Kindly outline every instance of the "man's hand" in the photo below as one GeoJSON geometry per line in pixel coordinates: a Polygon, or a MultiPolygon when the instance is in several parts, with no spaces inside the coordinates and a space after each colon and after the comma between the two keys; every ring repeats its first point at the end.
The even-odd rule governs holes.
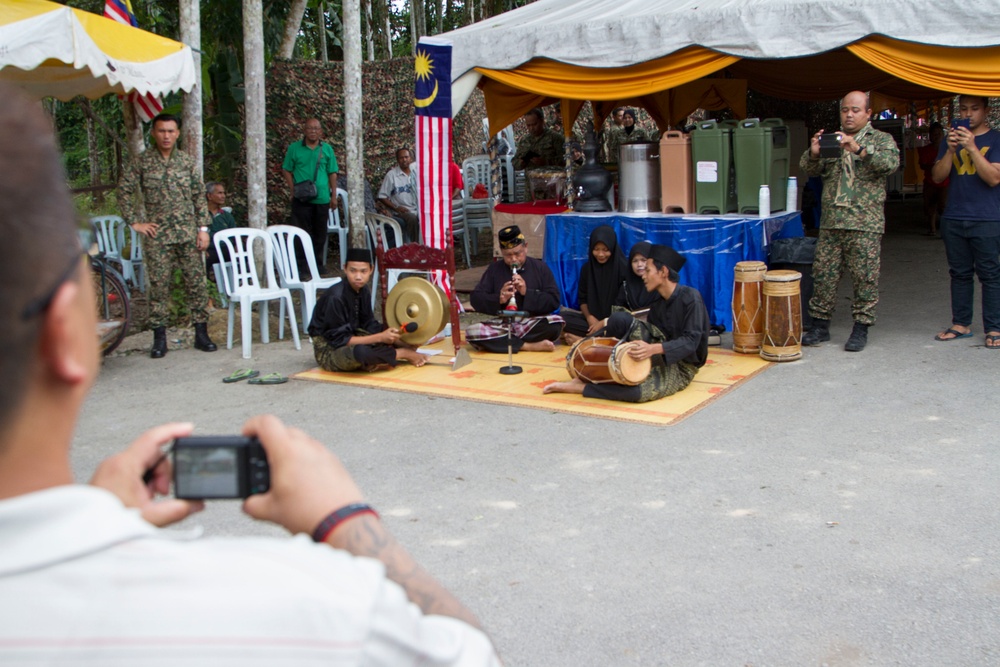
{"type": "Polygon", "coordinates": [[[190,435],[193,429],[191,423],[171,423],[156,427],[144,433],[124,451],[103,461],[97,469],[89,484],[108,490],[119,498],[126,507],[140,509],[142,517],[147,521],[161,527],[177,522],[204,508],[203,502],[172,499],[154,501],[154,494],[167,495],[170,491],[172,473],[171,462],[162,456],[161,447],[176,438],[190,435]],[[143,482],[143,474],[156,464],[152,480],[148,485],[143,482]]]}
{"type": "Polygon", "coordinates": [[[394,345],[399,338],[400,332],[398,328],[392,328],[390,327],[379,333],[377,342],[389,345],[394,345]]]}
{"type": "Polygon", "coordinates": [[[347,471],[338,459],[321,444],[300,430],[286,426],[274,416],[264,415],[248,419],[242,431],[244,435],[258,437],[267,454],[271,476],[269,493],[247,497],[243,510],[252,517],[277,523],[293,533],[304,533],[309,535],[330,512],[353,503],[364,502],[364,497],[347,471]]]}
{"type": "Polygon", "coordinates": [[[520,274],[512,275],[511,283],[513,287],[521,297],[525,295],[527,289],[526,284],[523,278],[520,274]]]}
{"type": "Polygon", "coordinates": [[[501,288],[499,296],[499,303],[503,305],[509,302],[511,298],[515,296],[515,287],[512,281],[508,281],[501,288]]]}
{"type": "Polygon", "coordinates": [[[820,154],[820,138],[824,131],[825,130],[821,129],[812,136],[810,143],[810,155],[814,158],[818,158],[820,154]]]}
{"type": "Polygon", "coordinates": [[[655,355],[663,353],[663,348],[661,344],[653,344],[642,341],[633,341],[627,355],[636,360],[641,360],[650,358],[655,355]]]}
{"type": "Polygon", "coordinates": [[[196,242],[196,246],[199,251],[204,251],[208,248],[210,241],[210,236],[208,232],[199,231],[197,237],[196,242]]]}
{"type": "Polygon", "coordinates": [[[949,134],[947,143],[957,151],[959,147],[964,148],[971,153],[978,150],[975,144],[975,135],[968,129],[964,127],[959,127],[953,129],[949,134]]]}
{"type": "Polygon", "coordinates": [[[142,235],[151,238],[157,238],[158,223],[134,223],[130,226],[133,230],[142,235]]]}

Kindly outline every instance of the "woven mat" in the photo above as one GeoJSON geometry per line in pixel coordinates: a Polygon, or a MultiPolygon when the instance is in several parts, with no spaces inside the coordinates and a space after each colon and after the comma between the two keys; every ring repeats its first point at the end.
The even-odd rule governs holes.
{"type": "Polygon", "coordinates": [[[549,383],[568,380],[565,356],[570,348],[558,345],[554,352],[521,352],[513,356],[513,363],[524,370],[518,375],[503,375],[498,371],[508,363],[507,356],[469,350],[473,362],[453,372],[451,340],[430,345],[426,348],[443,351],[418,369],[404,362],[391,370],[368,373],[327,372],[317,368],[292,375],[295,379],[342,384],[569,413],[593,417],[658,425],[674,424],[739,386],[772,365],[756,356],[739,354],[717,347],[710,347],[708,361],[685,390],[660,400],[637,404],[588,398],[571,394],[542,394],[542,388],[549,383]]]}

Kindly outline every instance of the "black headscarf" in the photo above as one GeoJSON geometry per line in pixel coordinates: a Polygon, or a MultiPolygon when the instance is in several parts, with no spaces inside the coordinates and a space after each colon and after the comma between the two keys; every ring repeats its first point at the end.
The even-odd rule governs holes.
{"type": "Polygon", "coordinates": [[[626,135],[630,135],[636,128],[635,121],[636,123],[636,114],[634,110],[630,109],[626,109],[623,113],[623,119],[624,121],[624,116],[628,115],[632,118],[633,122],[633,126],[626,126],[623,121],[622,128],[626,135]]]}
{"type": "Polygon", "coordinates": [[[615,231],[611,226],[603,225],[593,230],[590,236],[587,262],[581,270],[578,292],[580,304],[586,303],[590,314],[601,320],[610,315],[618,293],[620,285],[628,270],[625,258],[619,247],[615,231]],[[593,250],[597,243],[603,243],[612,254],[604,264],[600,264],[593,256],[593,250]]]}
{"type": "Polygon", "coordinates": [[[622,283],[616,304],[632,311],[648,308],[659,295],[656,291],[648,292],[641,277],[635,274],[631,265],[636,255],[640,255],[648,259],[650,255],[651,243],[643,241],[633,245],[629,253],[628,260],[627,274],[622,283]]]}

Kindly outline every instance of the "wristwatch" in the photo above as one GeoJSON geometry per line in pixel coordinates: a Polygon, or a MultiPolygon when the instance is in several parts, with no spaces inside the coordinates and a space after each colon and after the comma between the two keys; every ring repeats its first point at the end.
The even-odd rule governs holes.
{"type": "Polygon", "coordinates": [[[199,232],[205,232],[205,233],[209,232],[209,227],[207,226],[203,226],[199,227],[199,232]]]}
{"type": "Polygon", "coordinates": [[[855,155],[860,156],[860,154],[866,149],[862,146],[860,144],[858,148],[854,153],[855,155]]]}

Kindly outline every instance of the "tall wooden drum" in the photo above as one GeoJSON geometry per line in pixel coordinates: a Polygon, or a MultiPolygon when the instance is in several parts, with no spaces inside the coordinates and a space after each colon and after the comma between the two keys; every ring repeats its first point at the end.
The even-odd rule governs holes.
{"type": "Polygon", "coordinates": [[[768,266],[762,261],[742,261],[735,264],[732,304],[733,330],[733,350],[738,353],[751,354],[758,354],[761,350],[764,334],[763,281],[768,266]]]}
{"type": "Polygon", "coordinates": [[[760,356],[765,360],[778,362],[793,361],[801,358],[802,319],[800,289],[801,273],[789,270],[766,271],[763,284],[765,331],[760,356]]]}

